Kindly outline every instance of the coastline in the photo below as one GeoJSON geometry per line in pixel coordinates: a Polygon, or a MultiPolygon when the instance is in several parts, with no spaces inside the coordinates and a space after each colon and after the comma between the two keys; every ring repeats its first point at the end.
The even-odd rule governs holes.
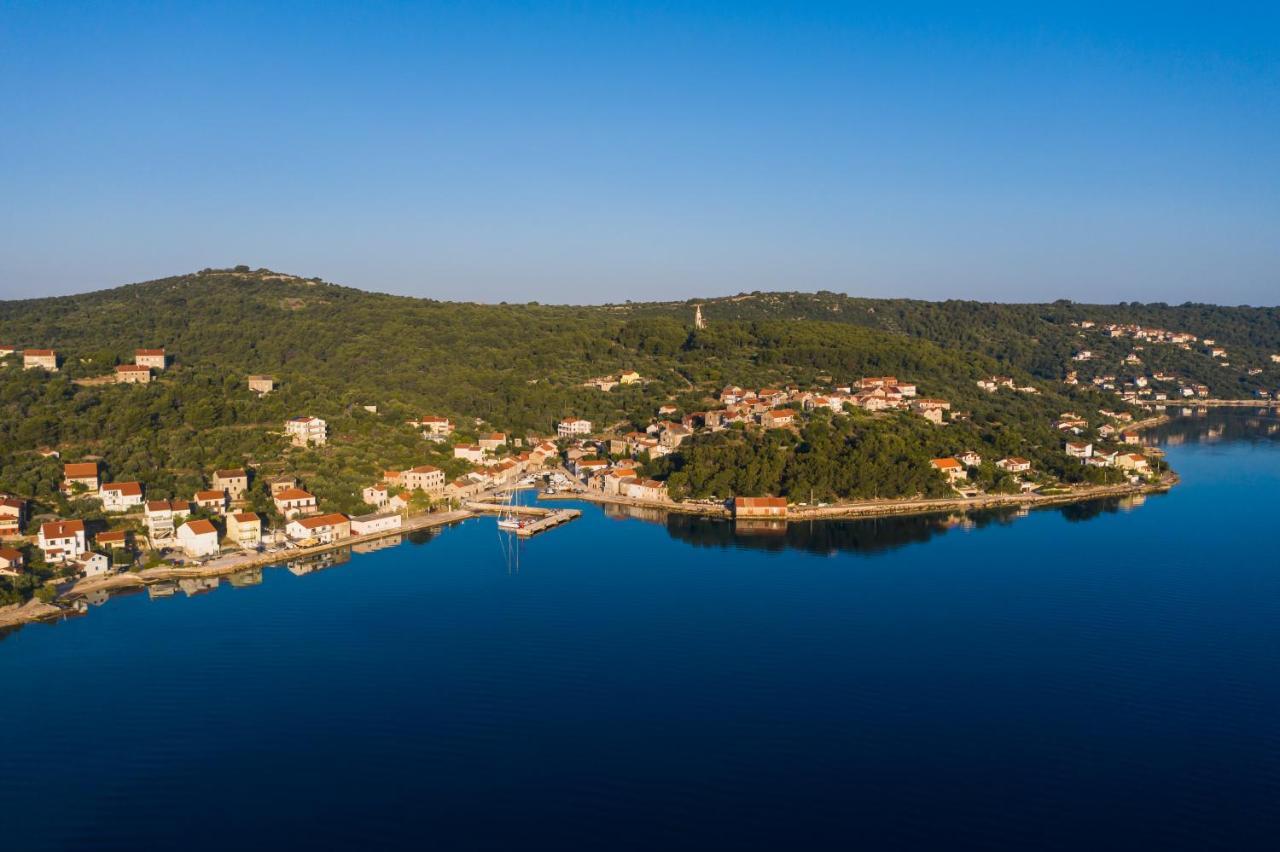
{"type": "Polygon", "coordinates": [[[409,519],[398,529],[351,537],[334,542],[310,547],[272,553],[249,552],[222,557],[207,564],[193,567],[159,567],[77,580],[59,589],[53,603],[44,603],[34,600],[8,610],[0,610],[0,629],[15,627],[34,622],[55,620],[68,614],[66,609],[57,605],[83,597],[93,592],[137,588],[172,580],[226,576],[248,569],[278,565],[326,552],[407,533],[449,525],[474,517],[476,513],[465,509],[447,512],[426,513],[409,519]]]}
{"type": "MultiPolygon", "coordinates": [[[[425,513],[408,519],[401,528],[286,552],[233,554],[196,567],[160,567],[78,580],[62,586],[51,604],[35,600],[0,610],[0,630],[35,622],[52,621],[69,615],[63,605],[94,592],[147,587],[155,583],[190,578],[223,577],[248,569],[277,565],[358,544],[375,541],[410,532],[450,525],[477,516],[481,512],[466,507],[450,512],[425,513]]],[[[1180,479],[1175,472],[1169,471],[1157,481],[1135,485],[1084,486],[1056,494],[985,495],[971,498],[959,497],[867,500],[833,505],[790,508],[786,520],[850,519],[963,512],[1004,507],[1049,507],[1109,498],[1168,492],[1180,479]]],[[[538,501],[577,500],[733,520],[733,514],[724,504],[699,504],[641,500],[599,494],[582,488],[564,494],[538,494],[538,501]]],[[[1164,412],[1128,425],[1131,430],[1144,430],[1169,422],[1172,418],[1164,412]]],[[[1280,401],[1257,403],[1234,400],[1198,401],[1202,405],[1280,407],[1280,401]]]]}
{"type": "MultiPolygon", "coordinates": [[[[1177,474],[1170,472],[1156,482],[1118,485],[1090,486],[1068,490],[1060,494],[1033,494],[985,495],[973,498],[957,497],[868,500],[824,506],[790,508],[786,517],[775,520],[853,519],[886,516],[911,516],[1004,507],[1045,507],[1117,497],[1143,495],[1168,492],[1179,480],[1177,474]]],[[[641,500],[606,495],[585,491],[565,494],[539,495],[539,500],[581,500],[594,503],[660,510],[680,514],[733,519],[733,513],[725,506],[641,500]]]]}

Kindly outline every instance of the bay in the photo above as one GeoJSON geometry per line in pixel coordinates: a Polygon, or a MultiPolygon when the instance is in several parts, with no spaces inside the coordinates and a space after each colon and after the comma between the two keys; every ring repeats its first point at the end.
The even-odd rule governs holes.
{"type": "Polygon", "coordinates": [[[0,782],[5,849],[509,848],[1269,849],[1280,824],[1280,562],[1276,547],[1280,481],[1280,422],[1271,414],[1228,412],[1177,419],[1154,434],[1183,480],[1170,494],[1030,512],[738,527],[728,522],[583,506],[582,519],[514,546],[486,519],[473,520],[375,552],[344,555],[334,564],[269,569],[195,596],[117,595],[80,618],[13,631],[0,642],[0,782]]]}

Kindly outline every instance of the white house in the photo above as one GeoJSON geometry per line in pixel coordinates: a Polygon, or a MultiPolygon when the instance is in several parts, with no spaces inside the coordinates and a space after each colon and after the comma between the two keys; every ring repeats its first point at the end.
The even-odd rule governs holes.
{"type": "Polygon", "coordinates": [[[99,490],[99,497],[102,503],[104,511],[121,512],[143,504],[143,492],[141,484],[135,481],[123,482],[104,483],[99,490]]]}
{"type": "Polygon", "coordinates": [[[382,483],[379,483],[363,489],[362,494],[363,502],[376,507],[381,507],[386,504],[390,496],[388,486],[382,483]]]}
{"type": "Polygon", "coordinates": [[[473,463],[482,463],[486,457],[484,451],[479,445],[465,444],[454,445],[453,452],[454,457],[466,460],[473,463]]]}
{"type": "Polygon", "coordinates": [[[394,513],[373,513],[359,516],[350,517],[350,535],[357,536],[375,533],[386,532],[400,529],[402,525],[402,516],[394,513]]]}
{"type": "Polygon", "coordinates": [[[174,524],[190,513],[190,504],[181,501],[153,500],[146,502],[144,512],[144,522],[147,526],[150,537],[154,539],[172,538],[175,530],[174,524]]]}
{"type": "Polygon", "coordinates": [[[227,495],[224,490],[201,490],[196,492],[194,496],[194,502],[197,508],[204,509],[220,515],[225,513],[227,506],[227,495]]]}
{"type": "Polygon", "coordinates": [[[110,561],[106,555],[89,551],[76,561],[81,572],[85,578],[105,575],[111,571],[110,561]]]}
{"type": "Polygon", "coordinates": [[[294,417],[285,423],[285,430],[294,446],[304,447],[310,445],[322,446],[327,442],[327,423],[320,418],[309,416],[294,417]]]}
{"type": "Polygon", "coordinates": [[[160,349],[135,349],[135,365],[149,369],[153,368],[160,370],[164,370],[167,365],[166,351],[161,347],[160,349]]]}
{"type": "Polygon", "coordinates": [[[177,529],[177,538],[186,555],[192,558],[198,558],[216,555],[219,551],[218,536],[217,528],[208,520],[197,519],[185,522],[177,529]]]}
{"type": "Polygon", "coordinates": [[[60,563],[75,559],[82,555],[87,549],[87,543],[84,522],[80,520],[67,520],[42,523],[38,536],[38,546],[42,550],[46,563],[60,563]]]}
{"type": "Polygon", "coordinates": [[[340,513],[330,513],[321,515],[300,518],[290,521],[286,527],[287,536],[296,541],[314,539],[320,543],[325,544],[350,537],[350,523],[348,517],[340,513]]]}
{"type": "Polygon", "coordinates": [[[562,438],[590,434],[592,430],[592,425],[591,421],[581,418],[574,417],[561,420],[557,425],[557,435],[562,438]]]}
{"type": "Polygon", "coordinates": [[[997,468],[1007,472],[1014,473],[1026,472],[1031,470],[1032,465],[1030,461],[1024,458],[1018,457],[1010,457],[999,460],[996,463],[997,468]]]}
{"type": "Polygon", "coordinates": [[[316,512],[318,507],[316,498],[306,491],[296,488],[288,488],[276,494],[273,498],[277,511],[287,519],[291,519],[297,516],[316,512]]]}
{"type": "Polygon", "coordinates": [[[1067,442],[1065,445],[1065,451],[1068,456],[1080,459],[1087,459],[1093,455],[1093,447],[1091,443],[1075,442],[1067,442]]]}

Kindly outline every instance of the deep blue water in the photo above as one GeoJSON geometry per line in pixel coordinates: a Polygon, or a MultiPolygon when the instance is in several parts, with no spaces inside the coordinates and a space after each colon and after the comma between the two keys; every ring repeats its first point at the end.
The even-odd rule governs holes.
{"type": "Polygon", "coordinates": [[[971,527],[936,518],[792,525],[784,532],[685,519],[618,519],[588,505],[583,518],[505,554],[490,518],[302,576],[271,568],[257,585],[163,599],[124,595],[62,624],[29,626],[0,641],[0,847],[11,849],[285,848],[588,849],[1270,849],[1280,828],[1280,557],[1277,550],[1280,439],[1264,434],[1275,422],[1237,414],[1171,425],[1170,456],[1184,483],[1138,507],[1100,505],[978,518],[971,527]],[[1214,424],[1227,427],[1219,440],[1202,440],[1214,424]]]}

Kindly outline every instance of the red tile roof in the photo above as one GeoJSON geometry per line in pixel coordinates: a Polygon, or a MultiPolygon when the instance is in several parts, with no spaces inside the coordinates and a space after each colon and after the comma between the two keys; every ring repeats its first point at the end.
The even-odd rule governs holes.
{"type": "Polygon", "coordinates": [[[76,534],[84,532],[84,522],[80,520],[67,520],[43,523],[41,527],[41,534],[45,539],[70,537],[76,534]]]}

